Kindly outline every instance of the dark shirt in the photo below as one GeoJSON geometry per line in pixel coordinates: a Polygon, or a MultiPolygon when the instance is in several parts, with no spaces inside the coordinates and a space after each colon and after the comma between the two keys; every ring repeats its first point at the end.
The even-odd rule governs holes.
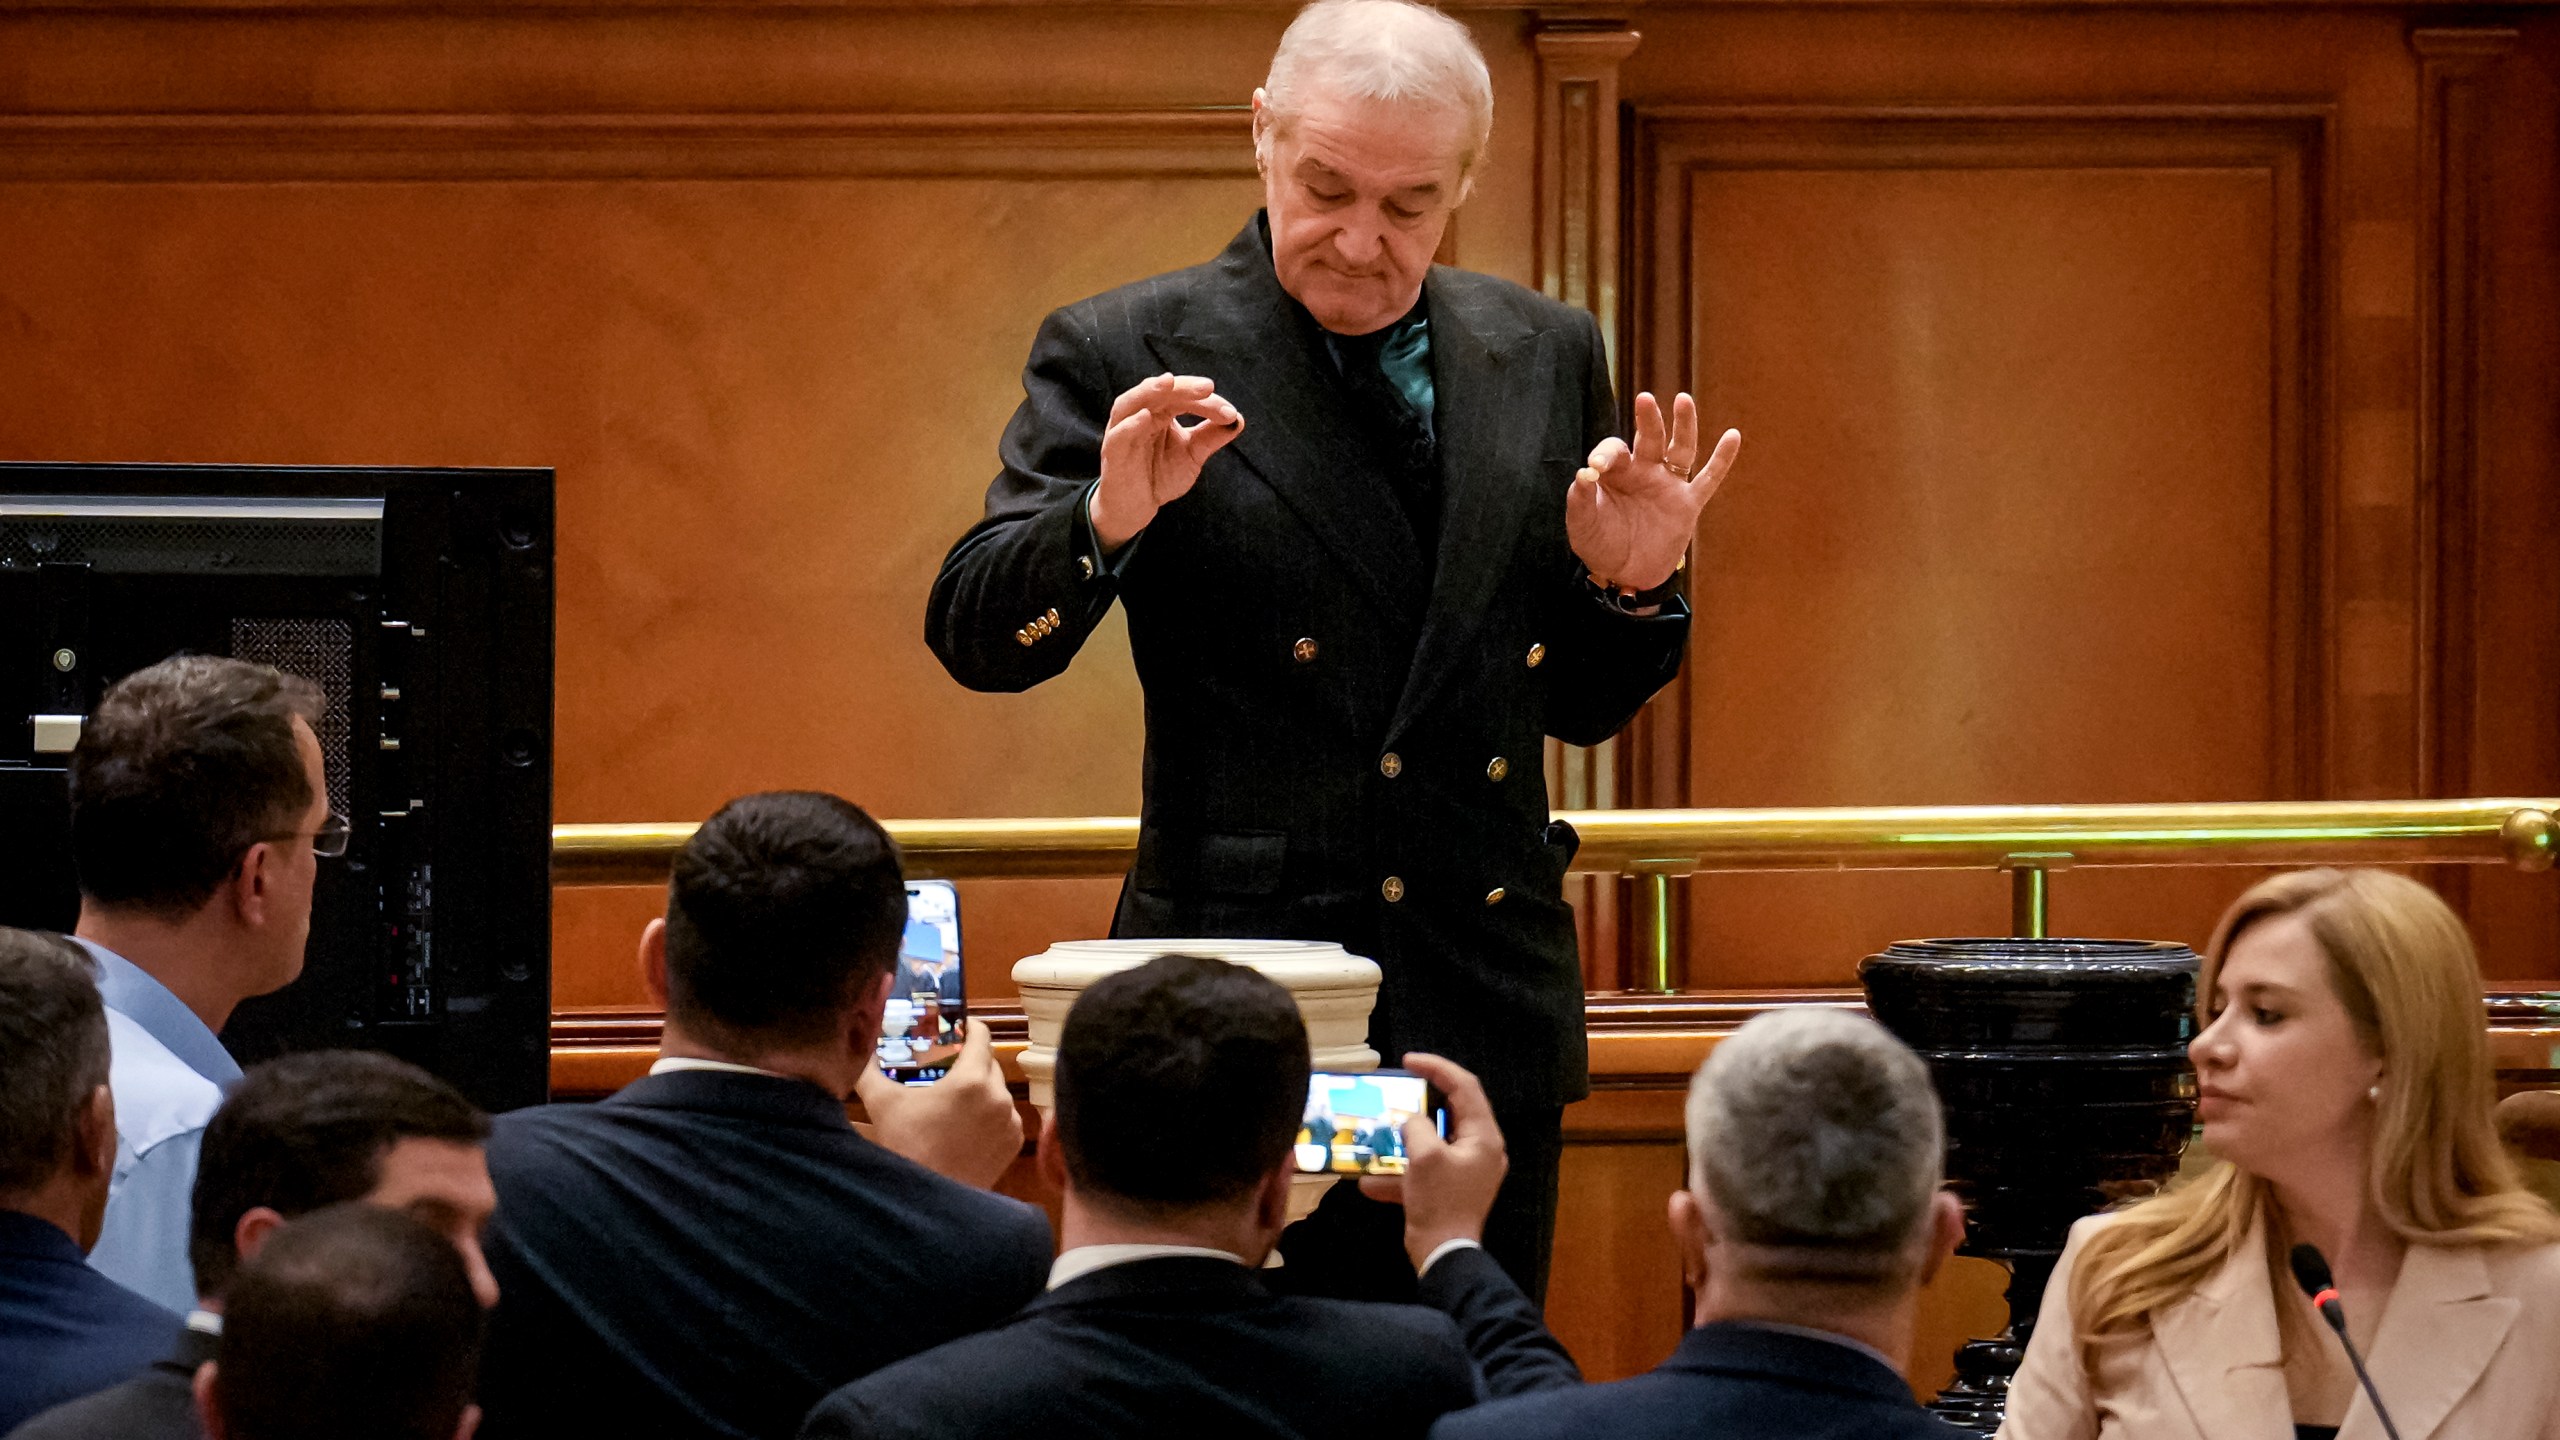
{"type": "Polygon", "coordinates": [[[580,1435],[733,1437],[746,1440],[788,1435],[827,1390],[946,1340],[996,1323],[1041,1292],[1053,1253],[1048,1221],[1037,1208],[942,1178],[854,1132],[838,1099],[803,1081],[755,1074],[690,1070],[648,1076],[596,1105],[549,1105],[498,1116],[486,1154],[499,1202],[485,1244],[500,1293],[482,1363],[483,1440],[580,1435]]]}
{"type": "Polygon", "coordinates": [[[49,1222],[21,1212],[0,1209],[0,1435],[47,1409],[122,1382],[165,1354],[180,1318],[93,1270],[73,1238],[49,1222]]]}
{"type": "Polygon", "coordinates": [[[44,1412],[8,1436],[8,1440],[202,1440],[203,1433],[194,1401],[193,1379],[200,1366],[214,1359],[219,1337],[182,1326],[168,1350],[141,1373],[114,1386],[44,1412]]]}

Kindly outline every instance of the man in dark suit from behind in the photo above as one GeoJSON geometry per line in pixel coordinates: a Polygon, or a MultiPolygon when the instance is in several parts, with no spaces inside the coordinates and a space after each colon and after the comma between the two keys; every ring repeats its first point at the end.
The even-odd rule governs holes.
{"type": "Polygon", "coordinates": [[[1687,1109],[1690,1184],[1669,1199],[1670,1222],[1696,1302],[1693,1328],[1660,1368],[1625,1381],[1498,1402],[1443,1419],[1431,1440],[1488,1440],[1604,1436],[1614,1440],[1959,1440],[1966,1434],[1922,1410],[1899,1372],[1911,1345],[1919,1291],[1963,1237],[1960,1208],[1941,1188],[1945,1128],[1924,1063],[1874,1022],[1841,1010],[1777,1012],[1754,1019],[1715,1048],[1692,1081],[1687,1109]]]}
{"type": "Polygon", "coordinates": [[[205,1432],[218,1440],[470,1440],[479,1418],[470,1398],[485,1318],[465,1265],[446,1239],[405,1213],[349,1202],[288,1223],[242,1270],[231,1291],[232,1310],[214,1362],[198,1372],[193,1386],[205,1432]]]}
{"type": "Polygon", "coordinates": [[[357,1199],[408,1216],[445,1237],[461,1261],[479,1304],[493,1304],[496,1290],[482,1255],[480,1238],[495,1202],[483,1153],[489,1119],[452,1086],[403,1061],[372,1051],[320,1051],[289,1055],[251,1067],[206,1127],[193,1186],[189,1256],[200,1300],[183,1323],[165,1326],[160,1357],[130,1380],[45,1412],[10,1434],[10,1440],[197,1440],[202,1435],[193,1388],[196,1373],[216,1355],[230,1285],[238,1272],[289,1219],[357,1199]]]}
{"type": "Polygon", "coordinates": [[[880,1075],[875,1053],[907,911],[897,847],[870,816],[834,795],[772,792],[731,801],[698,830],[675,859],[665,918],[650,923],[639,946],[643,982],[667,1013],[660,1057],[649,1074],[599,1104],[543,1106],[498,1117],[489,1155],[499,1201],[488,1252],[501,1289],[479,1392],[489,1437],[614,1434],[751,1438],[786,1435],[826,1391],[901,1358],[1001,1320],[1038,1293],[1053,1251],[1048,1222],[1038,1209],[984,1190],[1020,1152],[1022,1130],[983,1024],[974,1021],[951,1073],[928,1087],[901,1087],[880,1075]],[[859,1090],[877,1139],[856,1132],[844,1107],[859,1090]]]}
{"type": "Polygon", "coordinates": [[[1435,1416],[1494,1394],[1573,1384],[1579,1375],[1518,1287],[1478,1243],[1507,1165],[1490,1105],[1472,1074],[1436,1056],[1407,1057],[1447,1093],[1453,1134],[1445,1142],[1420,1120],[1407,1137],[1413,1168],[1402,1181],[1364,1180],[1374,1197],[1403,1199],[1408,1253],[1429,1306],[1285,1296],[1266,1288],[1257,1272],[1285,1223],[1310,1072],[1305,1028],[1289,994],[1261,974],[1212,959],[1172,954],[1101,980],[1075,1002],[1060,1038],[1055,1105],[1041,1135],[1041,1171],[1063,1194],[1062,1245],[1045,1294],[1006,1324],[919,1355],[836,1392],[811,1412],[802,1440],[1012,1440],[1128,1440],[1128,1436],[1419,1437],[1435,1416]]]}
{"type": "Polygon", "coordinates": [[[116,1152],[108,1022],[90,961],[78,948],[55,936],[0,928],[0,1434],[49,1406],[113,1385],[148,1365],[167,1343],[177,1317],[91,1268],[84,1257],[100,1234],[116,1152]]]}

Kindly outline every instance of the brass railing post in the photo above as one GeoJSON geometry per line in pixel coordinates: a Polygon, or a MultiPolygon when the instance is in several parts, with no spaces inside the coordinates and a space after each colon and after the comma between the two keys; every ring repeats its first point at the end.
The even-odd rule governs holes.
{"type": "Polygon", "coordinates": [[[2049,935],[2049,872],[2041,866],[2021,865],[2011,870],[2011,936],[2019,938],[2044,939],[2049,935]]]}
{"type": "Polygon", "coordinates": [[[2011,880],[2011,936],[2018,938],[2044,939],[2050,936],[2050,875],[2052,870],[2069,867],[2074,857],[2066,852],[2012,854],[2003,860],[1999,867],[2009,872],[2011,880]]]}

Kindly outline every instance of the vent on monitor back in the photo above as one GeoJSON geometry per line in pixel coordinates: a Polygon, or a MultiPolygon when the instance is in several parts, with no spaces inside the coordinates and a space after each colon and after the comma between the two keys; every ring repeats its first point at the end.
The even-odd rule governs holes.
{"type": "Polygon", "coordinates": [[[322,692],[326,708],[315,730],[323,753],[331,808],[341,816],[352,815],[348,753],[352,732],[352,628],[348,621],[327,619],[234,619],[231,623],[232,657],[267,665],[313,682],[322,692]]]}
{"type": "Polygon", "coordinates": [[[199,574],[297,576],[371,576],[382,571],[382,501],[340,497],[277,497],[246,499],[216,497],[0,495],[0,568],[23,569],[49,563],[85,563],[101,574],[199,574]]]}

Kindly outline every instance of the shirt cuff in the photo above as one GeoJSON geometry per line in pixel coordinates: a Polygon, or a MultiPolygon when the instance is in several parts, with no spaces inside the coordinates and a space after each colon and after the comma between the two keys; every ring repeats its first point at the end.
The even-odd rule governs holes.
{"type": "Polygon", "coordinates": [[[1087,486],[1076,508],[1076,525],[1079,553],[1079,568],[1085,581],[1105,577],[1118,580],[1144,535],[1133,536],[1114,553],[1106,555],[1092,520],[1093,508],[1100,484],[1097,480],[1087,486]]]}
{"type": "Polygon", "coordinates": [[[1483,1248],[1478,1240],[1461,1237],[1444,1241],[1427,1256],[1417,1272],[1417,1278],[1426,1274],[1445,1257],[1460,1250],[1483,1248]]]}

